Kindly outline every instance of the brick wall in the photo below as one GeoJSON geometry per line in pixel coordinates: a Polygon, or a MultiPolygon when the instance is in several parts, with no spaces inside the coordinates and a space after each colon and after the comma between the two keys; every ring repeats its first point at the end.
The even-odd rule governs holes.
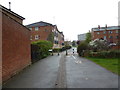
{"type": "Polygon", "coordinates": [[[31,63],[30,41],[30,31],[25,27],[21,24],[17,23],[16,21],[4,14],[2,16],[2,47],[3,45],[2,50],[2,77],[3,81],[5,81],[27,66],[31,63]]]}
{"type": "MultiPolygon", "coordinates": [[[[0,86],[2,83],[2,13],[0,11],[0,86]]],[[[1,88],[0,87],[0,89],[1,89],[1,88]]]]}

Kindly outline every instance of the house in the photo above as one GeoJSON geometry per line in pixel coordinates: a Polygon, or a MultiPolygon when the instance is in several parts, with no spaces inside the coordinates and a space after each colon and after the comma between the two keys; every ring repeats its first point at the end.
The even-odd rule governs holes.
{"type": "Polygon", "coordinates": [[[31,64],[31,58],[30,41],[30,33],[29,29],[25,27],[22,23],[25,18],[24,18],[21,16],[17,14],[9,9],[5,8],[4,6],[0,5],[0,15],[3,15],[0,17],[0,21],[2,21],[2,30],[1,28],[2,32],[2,35],[0,35],[0,38],[2,38],[2,50],[1,48],[2,52],[2,80],[3,82],[7,80],[26,67],[31,64]]]}
{"type": "Polygon", "coordinates": [[[54,43],[53,48],[62,48],[64,45],[64,37],[63,32],[60,32],[57,27],[58,26],[54,25],[54,30],[53,28],[54,36],[54,43]]]}
{"type": "Polygon", "coordinates": [[[93,41],[95,39],[101,39],[105,40],[111,45],[120,45],[120,26],[109,26],[108,28],[107,24],[105,27],[100,27],[100,25],[97,26],[99,27],[93,28],[92,28],[91,32],[92,30],[91,34],[92,32],[92,37],[93,41]]]}
{"type": "Polygon", "coordinates": [[[52,24],[45,22],[41,21],[39,22],[33,23],[25,26],[30,29],[31,33],[30,39],[31,41],[32,42],[40,40],[48,40],[49,42],[50,34],[53,33],[53,38],[52,43],[53,41],[53,48],[61,48],[64,43],[64,37],[63,32],[60,32],[57,27],[56,25],[52,25],[52,24]]]}
{"type": "Polygon", "coordinates": [[[39,22],[38,22],[31,24],[25,26],[30,29],[31,36],[30,37],[31,42],[41,40],[47,40],[49,35],[52,31],[53,29],[53,25],[49,23],[41,21],[39,22]]]}

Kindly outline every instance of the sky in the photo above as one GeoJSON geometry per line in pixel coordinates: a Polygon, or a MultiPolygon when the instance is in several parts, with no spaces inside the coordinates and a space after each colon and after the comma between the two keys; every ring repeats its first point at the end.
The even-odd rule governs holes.
{"type": "Polygon", "coordinates": [[[103,27],[107,24],[107,26],[117,26],[118,24],[118,3],[120,0],[0,0],[0,4],[8,8],[9,8],[9,6],[8,2],[11,2],[11,10],[20,15],[24,17],[25,19],[23,22],[24,25],[26,25],[37,22],[42,21],[50,23],[54,25],[57,25],[58,29],[58,30],[63,32],[65,36],[65,40],[77,40],[78,38],[77,39],[78,34],[81,34],[89,32],[90,29],[91,31],[91,28],[98,27],[99,24],[102,28],[103,27]]]}

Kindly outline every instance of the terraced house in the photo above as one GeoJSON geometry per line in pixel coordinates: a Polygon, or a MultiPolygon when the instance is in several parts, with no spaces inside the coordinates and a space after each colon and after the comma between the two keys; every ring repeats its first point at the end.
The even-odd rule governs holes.
{"type": "Polygon", "coordinates": [[[63,32],[60,32],[57,27],[56,25],[52,25],[52,24],[45,22],[41,21],[39,22],[33,23],[25,26],[30,29],[31,33],[30,39],[31,41],[32,42],[40,40],[48,40],[48,42],[50,37],[51,39],[51,33],[53,33],[53,41],[52,41],[54,46],[52,47],[55,48],[62,48],[64,44],[64,37],[63,32]]]}
{"type": "Polygon", "coordinates": [[[103,39],[107,41],[110,45],[119,45],[120,43],[120,26],[109,26],[108,28],[107,24],[105,27],[100,27],[100,26],[99,24],[97,28],[92,28],[92,37],[93,41],[95,39],[103,39]]]}

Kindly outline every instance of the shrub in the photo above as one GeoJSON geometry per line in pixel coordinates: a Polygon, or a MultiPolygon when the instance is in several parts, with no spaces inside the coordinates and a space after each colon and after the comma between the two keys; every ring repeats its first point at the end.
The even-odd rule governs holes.
{"type": "Polygon", "coordinates": [[[42,59],[46,57],[50,54],[49,51],[49,49],[53,48],[52,47],[52,43],[49,41],[39,40],[41,41],[33,42],[31,45],[31,50],[32,62],[34,62],[34,61],[42,59]]]}
{"type": "Polygon", "coordinates": [[[103,51],[99,52],[89,52],[88,57],[103,58],[120,58],[120,51],[103,51]]]}
{"type": "Polygon", "coordinates": [[[85,42],[81,42],[78,47],[77,49],[77,53],[81,56],[83,56],[84,52],[87,48],[88,47],[88,43],[85,42]]]}

